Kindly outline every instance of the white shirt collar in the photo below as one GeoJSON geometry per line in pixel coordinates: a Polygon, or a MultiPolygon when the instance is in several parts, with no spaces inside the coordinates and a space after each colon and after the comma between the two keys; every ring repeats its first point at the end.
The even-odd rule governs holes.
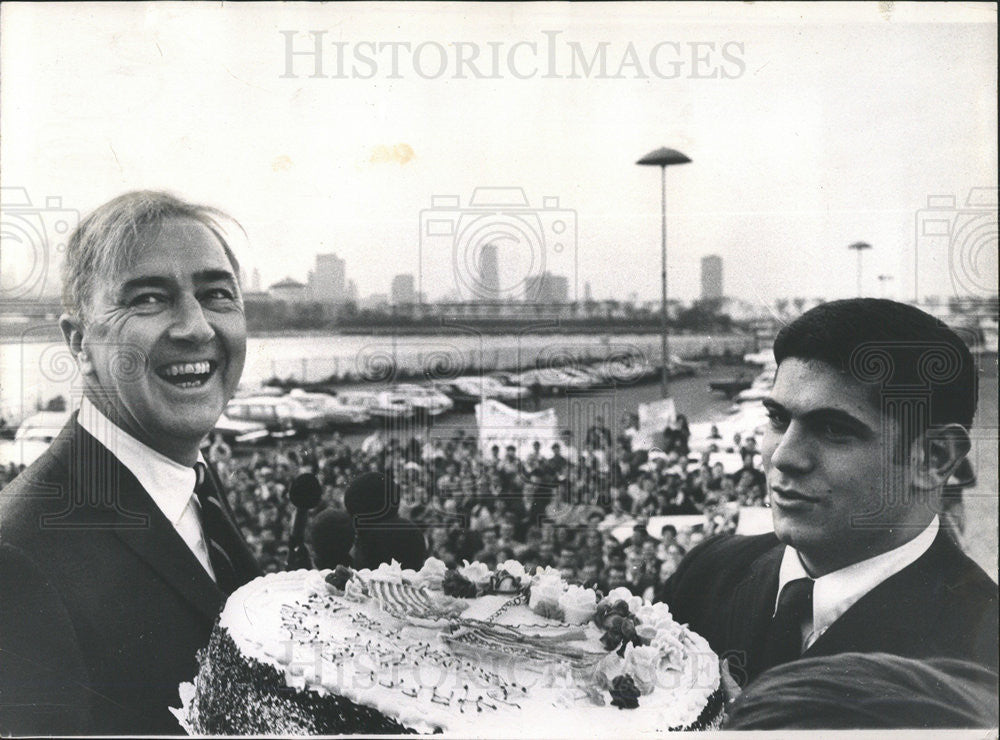
{"type": "MultiPolygon", "coordinates": [[[[176,527],[179,523],[193,493],[196,481],[196,473],[193,467],[187,467],[165,456],[140,442],[109,420],[88,398],[83,397],[78,417],[79,425],[111,452],[135,477],[170,522],[176,527]]],[[[204,460],[199,452],[199,460],[204,460]]]]}
{"type": "MultiPolygon", "coordinates": [[[[930,547],[939,532],[939,520],[936,515],[931,523],[917,536],[897,548],[814,579],[813,602],[813,620],[804,642],[804,648],[808,648],[832,624],[855,603],[881,583],[919,559],[930,547]]],[[[795,549],[786,545],[779,571],[778,592],[779,596],[784,585],[793,580],[809,577],[795,549]]]]}

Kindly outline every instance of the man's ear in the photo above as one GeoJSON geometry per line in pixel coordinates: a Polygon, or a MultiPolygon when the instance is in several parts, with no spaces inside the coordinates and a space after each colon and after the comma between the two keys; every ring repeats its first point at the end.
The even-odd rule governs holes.
{"type": "Polygon", "coordinates": [[[937,490],[944,486],[957,466],[968,453],[971,447],[970,438],[965,428],[958,424],[949,424],[943,427],[928,430],[917,441],[914,446],[914,454],[913,485],[925,490],[937,490]]]}
{"type": "Polygon", "coordinates": [[[68,313],[63,313],[60,318],[59,326],[69,350],[77,362],[82,374],[87,376],[93,372],[93,362],[84,346],[85,327],[81,319],[68,313]]]}

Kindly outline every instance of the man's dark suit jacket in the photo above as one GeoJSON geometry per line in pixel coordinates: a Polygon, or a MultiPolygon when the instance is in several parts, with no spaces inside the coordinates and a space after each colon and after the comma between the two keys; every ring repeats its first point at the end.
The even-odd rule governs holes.
{"type": "MultiPolygon", "coordinates": [[[[191,680],[197,671],[196,651],[206,646],[215,620],[226,598],[135,477],[103,446],[77,424],[75,415],[46,453],[0,493],[0,734],[182,734],[181,728],[167,708],[180,706],[178,683],[191,680]]],[[[248,549],[232,554],[241,584],[260,574],[252,554],[248,549]]]]}
{"type": "MultiPolygon", "coordinates": [[[[998,650],[998,586],[941,531],[923,556],[870,591],[846,611],[805,652],[803,658],[851,652],[885,652],[911,658],[951,657],[973,661],[997,672],[998,650]]],[[[729,657],[733,677],[743,685],[761,672],[760,653],[776,601],[779,569],[784,547],[773,534],[748,537],[725,535],[709,539],[691,551],[665,585],[666,600],[677,622],[686,623],[705,638],[720,657],[729,657]]]]}

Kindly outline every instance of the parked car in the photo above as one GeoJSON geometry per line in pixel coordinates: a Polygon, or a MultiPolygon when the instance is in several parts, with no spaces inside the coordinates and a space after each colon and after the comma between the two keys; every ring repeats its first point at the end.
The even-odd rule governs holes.
{"type": "Polygon", "coordinates": [[[670,355],[670,359],[668,363],[668,373],[670,377],[692,377],[705,368],[702,363],[687,361],[675,355],[670,355]]]}
{"type": "Polygon", "coordinates": [[[620,355],[611,357],[590,367],[588,371],[600,378],[604,384],[631,384],[656,375],[659,370],[644,357],[636,355],[620,355]]]}
{"type": "Polygon", "coordinates": [[[480,378],[483,384],[484,389],[489,393],[494,395],[497,399],[506,403],[513,402],[530,397],[530,393],[528,389],[516,384],[505,384],[497,378],[490,376],[485,376],[480,378]]]}
{"type": "Polygon", "coordinates": [[[485,398],[491,397],[481,392],[472,384],[461,381],[466,380],[459,378],[449,382],[439,381],[434,383],[434,387],[451,399],[455,410],[463,412],[470,412],[485,398]]]}
{"type": "Polygon", "coordinates": [[[393,395],[386,391],[373,391],[355,390],[339,392],[337,397],[345,407],[361,410],[369,414],[373,420],[380,420],[391,419],[395,420],[412,418],[415,414],[415,409],[408,399],[398,395],[393,395]]]}
{"type": "Polygon", "coordinates": [[[734,379],[715,381],[710,381],[709,385],[709,389],[714,392],[722,392],[728,399],[733,399],[741,392],[750,388],[752,384],[752,380],[742,376],[734,379]]]}
{"type": "Polygon", "coordinates": [[[518,376],[518,384],[530,389],[537,387],[543,393],[557,393],[569,390],[577,390],[589,388],[590,382],[578,376],[574,376],[553,368],[541,368],[527,371],[518,376]]]}
{"type": "Polygon", "coordinates": [[[527,398],[531,395],[527,389],[517,385],[506,385],[496,378],[491,376],[463,376],[446,383],[436,383],[436,387],[451,398],[457,408],[471,410],[484,399],[493,399],[509,405],[515,404],[518,400],[527,398]]]}
{"type": "Polygon", "coordinates": [[[581,387],[590,388],[601,385],[606,385],[606,382],[602,376],[596,372],[588,368],[567,367],[559,368],[559,372],[572,378],[578,379],[581,383],[581,387]]]}
{"type": "Polygon", "coordinates": [[[297,434],[306,434],[323,430],[326,423],[322,414],[308,408],[287,396],[277,398],[269,396],[258,396],[245,398],[233,399],[227,406],[225,414],[232,419],[261,422],[266,426],[272,437],[288,437],[297,434]]]}
{"type": "Polygon", "coordinates": [[[223,412],[213,429],[213,433],[219,434],[226,443],[231,445],[242,444],[249,444],[261,441],[271,436],[265,424],[261,422],[231,418],[223,412]]]}
{"type": "Polygon", "coordinates": [[[433,387],[413,384],[399,384],[389,389],[389,393],[396,397],[401,397],[408,401],[414,408],[416,413],[430,417],[435,417],[446,412],[450,411],[454,408],[454,404],[448,396],[433,387]]]}
{"type": "Polygon", "coordinates": [[[327,393],[309,392],[299,389],[292,389],[288,395],[306,407],[323,415],[328,427],[335,428],[354,426],[366,424],[371,420],[371,416],[366,409],[344,403],[338,395],[331,395],[327,393]]]}
{"type": "Polygon", "coordinates": [[[753,379],[751,387],[738,393],[735,399],[738,403],[761,400],[769,395],[773,387],[775,377],[776,369],[766,369],[753,379]]]}
{"type": "Polygon", "coordinates": [[[23,421],[19,426],[12,440],[3,440],[0,446],[0,464],[30,465],[46,450],[68,421],[71,415],[69,411],[47,411],[34,414],[23,421]]]}

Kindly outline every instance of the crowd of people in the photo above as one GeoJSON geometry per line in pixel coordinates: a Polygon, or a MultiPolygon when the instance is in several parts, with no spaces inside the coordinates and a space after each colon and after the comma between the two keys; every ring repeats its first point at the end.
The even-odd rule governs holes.
{"type": "MultiPolygon", "coordinates": [[[[528,566],[558,567],[568,581],[609,589],[623,585],[637,594],[652,598],[686,552],[707,535],[735,529],[740,507],[764,502],[765,483],[754,438],[748,438],[740,448],[744,467],[729,474],[707,454],[692,462],[688,453],[689,430],[683,417],[665,431],[663,447],[652,453],[631,448],[636,419],[625,419],[617,440],[600,418],[585,433],[578,448],[571,432],[563,431],[558,441],[534,441],[525,455],[513,445],[482,448],[478,439],[458,429],[447,438],[430,433],[401,438],[376,428],[360,445],[350,446],[338,432],[251,451],[234,451],[217,438],[207,453],[229,485],[230,504],[265,572],[285,568],[289,532],[294,511],[288,496],[291,483],[303,471],[318,475],[325,494],[313,519],[324,509],[344,510],[344,493],[353,479],[370,472],[388,472],[398,484],[398,515],[421,528],[428,553],[451,566],[476,559],[492,567],[513,558],[528,566]],[[701,525],[690,530],[667,525],[650,532],[649,518],[677,514],[703,516],[701,525]]],[[[316,563],[327,568],[337,563],[316,563]]]]}

